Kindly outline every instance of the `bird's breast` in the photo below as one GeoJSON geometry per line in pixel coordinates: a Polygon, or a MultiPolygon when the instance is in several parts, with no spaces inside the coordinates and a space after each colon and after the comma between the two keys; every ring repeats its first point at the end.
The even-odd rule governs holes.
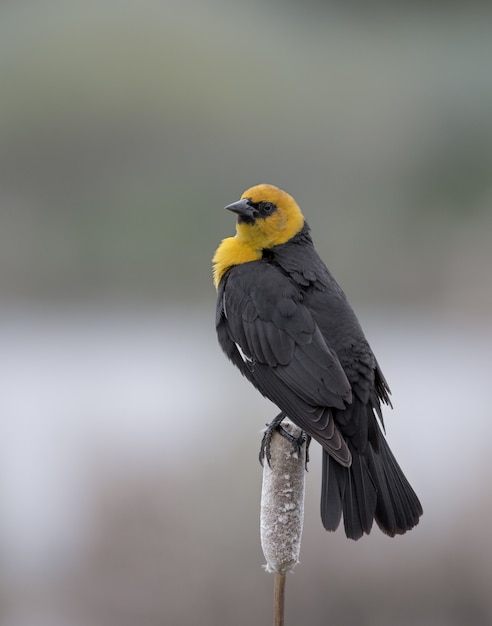
{"type": "Polygon", "coordinates": [[[226,271],[233,266],[262,259],[262,250],[258,249],[246,242],[240,240],[236,237],[230,237],[223,240],[219,246],[213,258],[213,267],[214,285],[217,288],[226,271]]]}

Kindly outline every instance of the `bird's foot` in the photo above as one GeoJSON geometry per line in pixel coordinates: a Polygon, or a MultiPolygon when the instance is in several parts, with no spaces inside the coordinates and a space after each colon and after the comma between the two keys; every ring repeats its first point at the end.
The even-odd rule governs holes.
{"type": "Polygon", "coordinates": [[[305,463],[305,470],[308,471],[308,465],[310,458],[309,454],[309,450],[312,438],[311,436],[307,434],[303,432],[303,434],[305,434],[306,440],[306,444],[305,463]]]}
{"type": "Polygon", "coordinates": [[[270,448],[273,432],[277,432],[291,443],[294,454],[300,455],[301,449],[303,444],[306,443],[306,460],[305,462],[307,470],[307,464],[309,460],[309,445],[312,438],[303,431],[302,430],[300,436],[294,436],[284,428],[282,427],[281,422],[287,416],[282,412],[266,425],[260,448],[259,457],[260,463],[262,466],[265,459],[269,467],[271,466],[271,455],[270,448]]]}

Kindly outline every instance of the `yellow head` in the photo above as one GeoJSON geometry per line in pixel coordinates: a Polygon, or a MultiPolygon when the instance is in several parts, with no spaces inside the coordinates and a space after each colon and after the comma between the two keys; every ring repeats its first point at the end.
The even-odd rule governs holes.
{"type": "Polygon", "coordinates": [[[287,242],[303,228],[304,218],[300,209],[293,197],[284,191],[272,185],[262,184],[253,187],[245,191],[238,202],[228,205],[226,208],[238,214],[238,219],[236,227],[236,237],[243,242],[248,242],[253,246],[262,250],[287,242]]]}
{"type": "Polygon", "coordinates": [[[224,239],[216,252],[213,260],[214,266],[214,282],[217,287],[225,271],[234,265],[261,259],[263,250],[285,243],[294,237],[302,228],[304,224],[304,217],[299,207],[293,197],[284,191],[272,185],[266,184],[260,184],[245,191],[242,195],[240,200],[225,207],[238,215],[235,237],[224,239]]]}

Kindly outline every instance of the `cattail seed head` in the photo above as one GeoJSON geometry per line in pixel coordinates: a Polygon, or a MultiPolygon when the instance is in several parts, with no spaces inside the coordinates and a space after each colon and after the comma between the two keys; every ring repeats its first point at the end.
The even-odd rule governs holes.
{"type": "MultiPolygon", "coordinates": [[[[264,462],[260,521],[261,543],[266,562],[265,568],[267,572],[274,572],[282,574],[290,572],[299,561],[304,512],[304,494],[306,451],[306,442],[302,443],[297,453],[290,441],[275,431],[272,436],[270,447],[271,461],[264,462]]],[[[302,436],[302,431],[288,419],[284,419],[281,427],[297,439],[302,436]]]]}

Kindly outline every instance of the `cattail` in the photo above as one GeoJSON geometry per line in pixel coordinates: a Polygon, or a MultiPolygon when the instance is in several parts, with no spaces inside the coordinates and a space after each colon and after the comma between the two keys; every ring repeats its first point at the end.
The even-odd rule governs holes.
{"type": "MultiPolygon", "coordinates": [[[[274,592],[274,624],[281,626],[284,622],[284,609],[285,575],[292,570],[299,561],[304,512],[304,495],[306,452],[306,445],[305,441],[296,449],[291,442],[274,430],[271,440],[270,449],[270,464],[264,461],[260,522],[261,543],[266,562],[265,571],[275,573],[274,592]]],[[[303,436],[303,431],[287,419],[283,419],[282,426],[292,437],[297,439],[303,436]]]]}

